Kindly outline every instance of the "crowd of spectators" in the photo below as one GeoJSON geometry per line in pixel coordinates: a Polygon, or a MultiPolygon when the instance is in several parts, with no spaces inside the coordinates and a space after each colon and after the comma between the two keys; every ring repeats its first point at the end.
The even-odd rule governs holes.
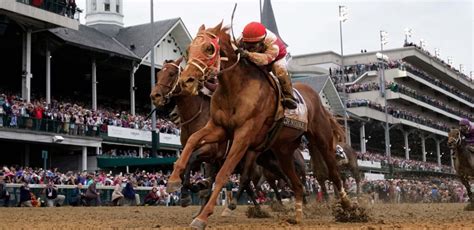
{"type": "Polygon", "coordinates": [[[380,153],[370,152],[360,153],[362,152],[357,152],[357,158],[365,161],[380,162],[382,166],[386,166],[391,165],[395,168],[406,170],[427,171],[439,172],[450,173],[454,173],[453,168],[445,165],[439,165],[436,163],[419,161],[415,160],[409,160],[400,157],[392,156],[389,163],[388,157],[380,153]]]}
{"type": "MultiPolygon", "coordinates": [[[[358,84],[353,84],[349,86],[346,87],[346,93],[351,93],[364,92],[371,91],[380,90],[380,85],[376,82],[370,82],[366,83],[358,84]]],[[[336,87],[339,92],[342,92],[343,90],[343,85],[341,84],[336,85],[336,87]]]]}
{"type": "MultiPolygon", "coordinates": [[[[138,158],[140,157],[139,152],[135,149],[110,149],[100,153],[101,156],[112,157],[125,157],[123,158],[129,157],[134,158],[138,158]]],[[[157,153],[157,158],[169,158],[176,157],[176,153],[160,152],[162,151],[158,152],[157,153]]],[[[144,150],[143,153],[143,158],[150,158],[151,154],[150,150],[144,150]]]]}
{"type": "MultiPolygon", "coordinates": [[[[82,12],[82,10],[78,8],[75,0],[16,0],[19,2],[43,9],[64,16],[74,19],[75,17],[76,12],[82,12]]],[[[79,19],[79,17],[76,18],[79,19]]]]}
{"type": "MultiPolygon", "coordinates": [[[[73,135],[80,135],[97,136],[101,132],[107,132],[107,125],[134,129],[151,130],[151,119],[146,120],[144,115],[132,115],[127,112],[108,107],[101,107],[94,111],[81,102],[66,100],[62,101],[52,100],[49,106],[44,98],[32,99],[30,103],[25,102],[22,98],[15,94],[2,93],[0,96],[0,127],[24,128],[29,129],[73,135]]],[[[157,121],[157,128],[160,132],[179,135],[180,131],[176,125],[170,121],[158,118],[157,121]]]]}
{"type": "MultiPolygon", "coordinates": [[[[0,199],[4,200],[4,205],[9,205],[10,198],[13,194],[5,185],[10,183],[21,184],[19,201],[18,206],[40,206],[42,197],[44,197],[44,206],[61,206],[66,200],[69,205],[175,205],[179,202],[179,192],[170,194],[166,193],[166,184],[169,176],[169,172],[164,173],[160,171],[156,172],[137,171],[133,173],[121,174],[113,174],[102,171],[94,172],[67,172],[63,173],[56,169],[47,170],[39,168],[23,167],[4,167],[0,172],[3,179],[0,183],[0,199]],[[103,199],[101,186],[113,186],[114,188],[108,201],[103,199]],[[38,196],[29,190],[35,184],[40,185],[42,184],[46,186],[38,196]],[[64,190],[58,189],[58,185],[70,185],[74,188],[65,196],[64,190]],[[143,200],[137,191],[144,187],[148,187],[146,195],[142,194],[143,200]]],[[[374,201],[399,203],[406,202],[466,202],[466,192],[461,183],[456,180],[437,178],[424,178],[406,179],[400,178],[395,180],[361,181],[362,192],[370,194],[374,201]]],[[[322,191],[317,181],[312,175],[308,175],[304,184],[311,197],[316,197],[317,201],[322,201],[322,191]]],[[[270,202],[274,195],[269,185],[265,181],[257,190],[257,199],[260,204],[270,202]]],[[[225,186],[226,191],[238,192],[240,175],[232,174],[225,186]]],[[[359,154],[359,159],[386,161],[380,154],[359,154]]],[[[346,181],[347,191],[351,194],[356,194],[356,185],[353,177],[346,181]]],[[[282,186],[279,191],[283,199],[291,199],[292,191],[286,186],[282,186]]],[[[394,163],[406,168],[415,167],[422,167],[413,162],[396,159],[401,161],[394,163]]],[[[191,175],[191,183],[200,181],[204,178],[198,171],[191,175]]],[[[335,192],[330,182],[326,182],[330,194],[335,192]]],[[[431,167],[424,165],[425,169],[431,167]]]]}
{"type": "Polygon", "coordinates": [[[463,110],[453,108],[448,106],[444,103],[432,97],[418,93],[417,91],[406,86],[397,84],[393,82],[391,84],[390,82],[390,87],[391,91],[401,93],[414,98],[421,101],[436,107],[448,112],[459,116],[463,118],[467,118],[471,120],[473,120],[474,119],[474,115],[470,113],[462,111],[463,110]]]}
{"type": "MultiPolygon", "coordinates": [[[[441,122],[431,119],[416,113],[402,110],[388,106],[387,109],[387,113],[393,116],[393,117],[410,121],[420,124],[428,126],[436,129],[445,131],[449,131],[449,127],[445,124],[441,122]]],[[[384,113],[385,107],[379,104],[366,99],[355,99],[353,100],[347,100],[346,102],[347,108],[358,107],[368,107],[379,111],[384,113]]]]}
{"type": "Polygon", "coordinates": [[[460,70],[459,70],[453,66],[452,66],[448,63],[447,63],[436,55],[432,55],[428,50],[424,49],[416,44],[411,42],[403,44],[405,45],[403,46],[406,47],[412,46],[417,48],[424,52],[426,54],[437,60],[443,64],[446,67],[454,71],[460,76],[468,81],[473,81],[473,79],[472,79],[464,73],[460,72],[460,70]]]}
{"type": "MultiPolygon", "coordinates": [[[[94,172],[60,172],[57,168],[49,170],[38,168],[13,166],[11,167],[4,166],[0,171],[1,175],[1,181],[0,190],[5,188],[5,183],[10,184],[22,184],[20,191],[20,201],[17,206],[39,206],[40,200],[35,198],[35,194],[29,192],[31,185],[47,185],[43,193],[46,200],[45,206],[56,206],[61,205],[64,201],[64,196],[59,193],[57,185],[70,185],[74,186],[73,192],[68,198],[68,203],[72,205],[102,205],[106,204],[115,205],[138,205],[142,204],[155,205],[161,204],[166,205],[173,205],[178,201],[179,193],[169,194],[165,192],[165,188],[170,172],[164,173],[161,171],[155,172],[137,171],[133,173],[122,174],[122,173],[113,175],[104,171],[94,172]],[[110,201],[102,201],[97,186],[115,186],[115,188],[110,201]],[[145,198],[143,203],[135,189],[139,187],[148,187],[152,188],[145,198]],[[87,190],[82,187],[87,185],[87,190]],[[151,203],[150,199],[156,201],[151,203]]],[[[5,195],[0,198],[5,199],[5,195]]]]}
{"type": "Polygon", "coordinates": [[[417,76],[422,78],[427,81],[451,93],[463,99],[472,103],[474,103],[474,97],[465,93],[464,93],[455,87],[449,85],[439,80],[434,78],[424,71],[421,70],[407,63],[405,63],[405,68],[407,71],[412,73],[417,76]]]}
{"type": "Polygon", "coordinates": [[[460,203],[467,202],[468,197],[465,187],[457,180],[453,180],[452,178],[434,177],[423,178],[419,177],[406,179],[402,178],[385,180],[369,181],[364,181],[362,184],[363,192],[370,194],[373,202],[396,203],[452,203],[456,202],[460,203]]]}

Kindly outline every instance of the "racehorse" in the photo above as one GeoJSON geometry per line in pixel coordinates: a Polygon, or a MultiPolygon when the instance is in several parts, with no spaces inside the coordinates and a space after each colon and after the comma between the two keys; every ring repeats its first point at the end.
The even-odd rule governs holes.
{"type": "MultiPolygon", "coordinates": [[[[189,138],[181,155],[174,165],[174,169],[169,179],[167,187],[168,192],[176,191],[181,185],[180,176],[185,169],[192,152],[200,146],[210,143],[221,143],[227,140],[232,140],[232,144],[223,165],[216,176],[215,187],[209,201],[201,212],[192,222],[190,226],[202,229],[207,225],[208,218],[213,212],[219,193],[227,179],[242,158],[247,152],[251,157],[262,151],[267,147],[261,147],[275,123],[275,114],[279,106],[278,96],[277,92],[268,81],[267,72],[254,65],[244,61],[239,61],[240,56],[235,54],[227,28],[222,28],[222,23],[213,28],[205,29],[204,24],[200,27],[197,35],[188,48],[188,63],[180,76],[179,82],[182,91],[192,95],[196,95],[200,85],[210,74],[218,70],[218,76],[219,84],[211,99],[211,118],[204,127],[195,133],[189,138]],[[221,61],[221,53],[228,61],[221,61]]],[[[292,159],[294,151],[299,145],[303,134],[309,139],[310,154],[322,154],[328,166],[329,172],[334,183],[339,190],[343,207],[350,207],[351,205],[342,185],[334,152],[336,142],[343,138],[344,134],[341,128],[333,117],[323,106],[317,93],[309,86],[302,84],[294,85],[306,102],[308,110],[308,123],[307,132],[291,128],[283,127],[269,147],[278,159],[281,167],[291,182],[291,187],[295,194],[296,223],[301,222],[303,214],[302,210],[303,186],[295,171],[292,159]]]]}
{"type": "MultiPolygon", "coordinates": [[[[210,97],[201,93],[197,96],[183,95],[179,94],[181,90],[178,84],[178,77],[181,70],[180,64],[182,61],[182,57],[174,61],[165,61],[162,70],[157,73],[157,82],[150,95],[153,102],[157,108],[163,107],[173,99],[176,104],[181,128],[181,142],[184,146],[191,134],[203,127],[210,118],[210,97]]],[[[224,156],[226,144],[218,146],[216,142],[213,144],[204,145],[193,153],[185,170],[184,175],[183,186],[181,190],[181,205],[185,207],[191,204],[190,190],[196,191],[198,189],[211,189],[214,177],[214,170],[219,167],[224,156]],[[190,182],[190,170],[199,170],[202,161],[210,163],[218,167],[206,167],[207,184],[200,184],[200,186],[193,186],[190,182]]],[[[264,173],[268,177],[270,186],[275,189],[274,182],[277,179],[285,179],[286,177],[282,171],[278,168],[278,163],[271,152],[259,156],[260,165],[264,166],[268,169],[262,168],[258,170],[249,171],[249,175],[241,176],[241,182],[237,195],[228,206],[230,210],[235,209],[238,200],[245,190],[254,204],[258,206],[255,194],[250,185],[251,181],[256,188],[263,177],[264,173]],[[269,172],[269,168],[273,173],[269,172]]],[[[294,159],[298,174],[305,178],[304,164],[299,163],[302,161],[296,153],[294,159]]],[[[241,164],[237,172],[243,172],[245,166],[241,164]]],[[[256,168],[256,161],[251,161],[251,169],[256,168]]],[[[280,202],[278,190],[275,190],[275,194],[280,202]]],[[[206,202],[208,197],[204,196],[206,202]]],[[[205,192],[199,194],[206,194],[206,190],[205,192]]]]}
{"type": "MultiPolygon", "coordinates": [[[[342,142],[337,145],[341,146],[346,155],[347,161],[345,162],[339,159],[339,168],[343,181],[346,181],[347,178],[345,174],[347,172],[351,172],[352,176],[356,181],[357,189],[357,194],[361,193],[360,192],[360,174],[357,162],[357,154],[355,150],[347,144],[342,142]]],[[[315,156],[318,160],[312,161],[313,165],[314,176],[317,180],[326,201],[328,200],[328,195],[326,186],[325,182],[330,179],[328,172],[327,167],[323,159],[319,156],[315,156]]]]}
{"type": "Polygon", "coordinates": [[[447,143],[449,148],[453,151],[453,155],[454,165],[456,172],[467,191],[470,203],[466,209],[469,210],[474,210],[474,199],[473,195],[469,181],[474,175],[474,156],[467,148],[465,140],[462,139],[462,135],[459,129],[451,129],[448,134],[448,139],[447,143]]]}

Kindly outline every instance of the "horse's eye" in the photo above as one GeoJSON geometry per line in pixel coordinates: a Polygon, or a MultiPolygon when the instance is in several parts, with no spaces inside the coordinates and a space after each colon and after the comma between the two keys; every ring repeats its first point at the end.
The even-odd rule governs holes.
{"type": "Polygon", "coordinates": [[[210,55],[214,54],[215,50],[214,46],[213,45],[209,45],[208,47],[207,45],[206,52],[206,53],[210,55]]]}

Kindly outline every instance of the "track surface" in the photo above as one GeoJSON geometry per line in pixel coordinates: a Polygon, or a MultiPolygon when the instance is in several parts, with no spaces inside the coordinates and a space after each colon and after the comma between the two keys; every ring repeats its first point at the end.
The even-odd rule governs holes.
{"type": "MultiPolygon", "coordinates": [[[[247,206],[239,206],[232,217],[219,217],[223,207],[217,207],[215,214],[210,219],[208,227],[212,229],[273,229],[277,228],[318,229],[386,229],[398,228],[411,229],[474,229],[474,212],[463,211],[464,204],[377,204],[368,208],[372,219],[367,223],[336,223],[327,206],[315,205],[305,208],[305,219],[301,225],[291,225],[286,220],[292,216],[292,212],[286,213],[271,212],[272,217],[265,219],[250,219],[245,216],[247,206]]],[[[193,213],[197,211],[198,207],[183,208],[179,207],[141,207],[70,207],[48,208],[0,208],[0,229],[112,229],[133,228],[144,229],[159,228],[164,229],[175,228],[186,228],[191,221],[193,213]]],[[[265,205],[264,209],[269,210],[265,205]]]]}

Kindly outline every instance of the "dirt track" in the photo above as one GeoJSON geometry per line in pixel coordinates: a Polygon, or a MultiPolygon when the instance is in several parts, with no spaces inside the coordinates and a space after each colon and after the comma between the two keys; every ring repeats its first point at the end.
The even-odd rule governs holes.
{"type": "MultiPolygon", "coordinates": [[[[311,210],[305,208],[305,219],[301,225],[291,225],[285,220],[291,217],[291,213],[287,215],[282,213],[271,212],[272,217],[265,219],[250,219],[245,216],[246,206],[239,206],[232,217],[219,217],[223,207],[216,208],[216,214],[211,217],[208,227],[214,229],[273,229],[277,228],[320,229],[388,229],[397,228],[420,229],[474,229],[474,212],[463,211],[464,204],[413,204],[385,205],[379,204],[369,208],[371,219],[368,223],[336,223],[328,208],[321,206],[312,206],[311,210]]],[[[191,215],[197,211],[198,207],[183,208],[179,207],[163,207],[71,207],[49,208],[0,208],[0,229],[30,229],[34,228],[49,229],[107,229],[138,228],[142,229],[157,228],[167,229],[187,227],[192,220],[191,215]]]]}

